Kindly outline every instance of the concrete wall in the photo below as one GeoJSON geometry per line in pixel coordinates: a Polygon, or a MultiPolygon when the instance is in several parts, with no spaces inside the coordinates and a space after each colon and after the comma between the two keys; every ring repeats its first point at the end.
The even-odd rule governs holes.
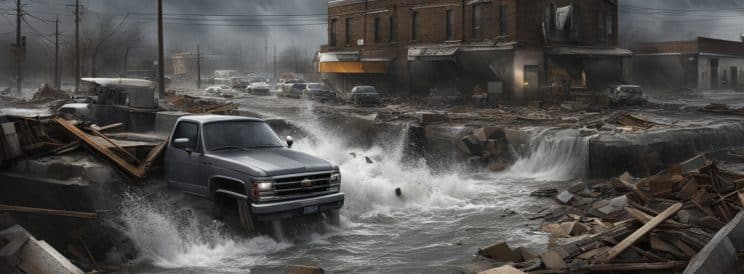
{"type": "Polygon", "coordinates": [[[744,86],[744,57],[720,56],[713,56],[704,54],[699,57],[698,67],[699,75],[699,83],[698,88],[703,90],[712,89],[711,80],[712,73],[710,64],[712,60],[718,60],[718,89],[738,89],[744,86]],[[730,72],[731,67],[737,67],[738,83],[731,85],[730,72]],[[726,80],[724,84],[724,79],[726,80]]]}

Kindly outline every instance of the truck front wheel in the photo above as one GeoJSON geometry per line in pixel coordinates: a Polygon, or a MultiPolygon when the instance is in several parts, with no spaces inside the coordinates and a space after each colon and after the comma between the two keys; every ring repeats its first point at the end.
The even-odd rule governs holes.
{"type": "Polygon", "coordinates": [[[239,224],[242,231],[249,235],[254,233],[256,226],[255,221],[246,200],[241,198],[233,197],[226,195],[215,195],[212,209],[214,217],[229,226],[235,227],[239,224]]]}

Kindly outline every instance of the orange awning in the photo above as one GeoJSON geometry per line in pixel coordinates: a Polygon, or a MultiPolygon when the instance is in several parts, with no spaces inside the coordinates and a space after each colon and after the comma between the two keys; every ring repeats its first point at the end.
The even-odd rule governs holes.
{"type": "Polygon", "coordinates": [[[370,73],[383,74],[387,73],[389,65],[389,61],[341,61],[337,62],[323,62],[319,63],[319,72],[324,73],[370,73]]]}

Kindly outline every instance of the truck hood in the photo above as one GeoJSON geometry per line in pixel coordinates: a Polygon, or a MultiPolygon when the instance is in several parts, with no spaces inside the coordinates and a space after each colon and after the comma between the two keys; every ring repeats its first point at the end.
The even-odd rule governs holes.
{"type": "Polygon", "coordinates": [[[330,162],[306,153],[284,148],[270,148],[266,149],[255,149],[247,151],[221,151],[210,154],[215,162],[212,165],[226,168],[256,176],[276,176],[293,174],[310,172],[329,171],[338,169],[336,165],[330,162]]]}

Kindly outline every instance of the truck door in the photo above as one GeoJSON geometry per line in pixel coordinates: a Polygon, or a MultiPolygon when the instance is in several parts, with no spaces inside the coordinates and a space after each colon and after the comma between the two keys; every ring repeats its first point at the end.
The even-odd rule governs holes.
{"type": "Polygon", "coordinates": [[[199,124],[185,121],[178,124],[169,142],[168,148],[166,152],[166,179],[171,186],[182,191],[202,195],[206,193],[206,184],[199,182],[203,179],[205,172],[205,168],[200,164],[203,156],[203,149],[201,145],[199,130],[199,124]],[[188,143],[179,145],[175,144],[178,139],[188,139],[188,143]]]}

